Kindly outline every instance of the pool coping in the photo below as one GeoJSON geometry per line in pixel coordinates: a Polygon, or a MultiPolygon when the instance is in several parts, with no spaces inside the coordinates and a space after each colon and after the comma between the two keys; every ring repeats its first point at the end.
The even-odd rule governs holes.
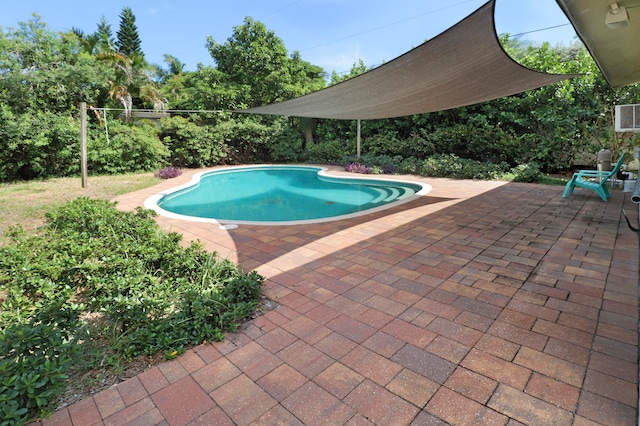
{"type": "Polygon", "coordinates": [[[168,218],[193,222],[216,224],[225,229],[232,229],[240,225],[287,226],[322,223],[354,218],[383,211],[409,202],[426,195],[432,190],[431,185],[422,182],[403,179],[392,179],[388,177],[377,177],[389,175],[373,175],[376,177],[352,176],[338,174],[327,167],[318,165],[308,165],[300,164],[296,165],[266,164],[246,166],[232,166],[220,168],[213,170],[204,170],[193,175],[189,182],[160,192],[149,197],[144,202],[144,207],[153,210],[160,215],[168,218]],[[348,214],[324,218],[287,221],[253,221],[220,219],[189,216],[171,212],[161,208],[158,203],[163,197],[192,186],[198,183],[203,175],[228,170],[264,168],[270,167],[305,168],[319,169],[318,175],[323,177],[356,180],[361,180],[402,183],[420,186],[422,189],[412,195],[384,205],[348,214]]]}

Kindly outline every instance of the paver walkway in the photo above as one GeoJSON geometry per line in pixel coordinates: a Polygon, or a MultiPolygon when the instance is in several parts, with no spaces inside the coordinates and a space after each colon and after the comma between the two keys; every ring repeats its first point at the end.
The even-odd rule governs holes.
{"type": "MultiPolygon", "coordinates": [[[[637,222],[638,210],[628,194],[617,190],[606,204],[594,192],[579,189],[568,199],[560,198],[563,188],[528,184],[423,179],[434,187],[430,194],[404,206],[350,220],[299,226],[244,226],[224,231],[216,225],[158,218],[163,227],[183,233],[187,240],[198,238],[212,250],[266,276],[264,294],[280,306],[252,320],[222,342],[201,345],[174,359],[59,411],[41,425],[248,425],[316,425],[429,425],[433,424],[636,425],[638,398],[638,236],[627,228],[621,215],[622,207],[637,222]]],[[[120,207],[129,210],[160,189],[188,181],[188,174],[150,189],[118,197],[120,207]]]]}

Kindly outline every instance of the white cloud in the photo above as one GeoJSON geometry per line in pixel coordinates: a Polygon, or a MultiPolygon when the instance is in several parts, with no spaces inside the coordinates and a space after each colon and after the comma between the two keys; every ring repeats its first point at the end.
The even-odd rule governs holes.
{"type": "Polygon", "coordinates": [[[360,45],[355,45],[350,52],[338,52],[334,51],[329,47],[323,48],[322,51],[312,55],[303,56],[303,59],[315,65],[322,67],[326,72],[330,73],[335,70],[338,73],[348,73],[354,65],[358,63],[361,58],[366,65],[367,62],[360,49],[360,45]]]}

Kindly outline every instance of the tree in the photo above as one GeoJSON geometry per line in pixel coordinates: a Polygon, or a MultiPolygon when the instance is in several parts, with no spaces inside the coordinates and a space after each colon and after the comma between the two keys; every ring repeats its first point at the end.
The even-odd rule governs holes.
{"type": "Polygon", "coordinates": [[[359,59],[358,64],[354,63],[348,74],[339,75],[336,71],[332,71],[330,84],[333,85],[352,78],[364,73],[368,71],[368,69],[364,63],[362,59],[359,59]]]}
{"type": "Polygon", "coordinates": [[[148,105],[158,110],[165,109],[167,105],[167,101],[157,86],[153,81],[148,70],[150,68],[139,49],[140,43],[135,24],[135,18],[130,8],[125,7],[121,15],[121,23],[118,35],[118,41],[114,43],[111,27],[103,16],[97,26],[96,32],[87,35],[81,30],[74,28],[70,33],[78,39],[84,51],[94,56],[101,64],[111,68],[108,81],[109,85],[108,89],[100,99],[100,106],[104,105],[108,100],[112,100],[125,109],[125,114],[128,116],[134,106],[143,107],[148,105]]]}
{"type": "Polygon", "coordinates": [[[97,27],[97,31],[94,33],[98,40],[97,44],[101,52],[102,51],[111,51],[115,50],[115,42],[113,38],[113,35],[110,24],[106,20],[106,19],[103,15],[97,27]]]}
{"type": "Polygon", "coordinates": [[[27,111],[47,111],[67,114],[75,110],[79,101],[94,102],[108,88],[109,71],[97,62],[94,57],[84,52],[78,38],[60,34],[52,30],[35,14],[29,22],[21,22],[18,29],[0,33],[0,105],[9,106],[14,113],[21,114],[27,111]]]}
{"type": "Polygon", "coordinates": [[[141,48],[141,42],[138,34],[138,30],[135,21],[135,17],[130,7],[124,7],[120,15],[120,26],[117,34],[116,47],[118,52],[132,58],[136,56],[144,57],[141,48]]]}
{"type": "Polygon", "coordinates": [[[297,51],[290,59],[287,55],[287,51],[282,40],[272,31],[267,29],[264,24],[247,16],[241,26],[234,27],[233,35],[223,44],[218,44],[209,36],[207,40],[207,46],[212,57],[215,61],[218,70],[227,76],[229,82],[239,86],[245,86],[249,95],[245,102],[247,107],[252,107],[292,98],[324,86],[324,73],[321,69],[301,60],[297,51]]]}
{"type": "Polygon", "coordinates": [[[172,55],[168,54],[164,54],[163,57],[165,64],[167,64],[166,70],[162,65],[156,64],[151,65],[152,71],[156,74],[157,78],[160,82],[167,82],[169,79],[174,78],[182,74],[184,71],[185,64],[181,62],[178,58],[172,55]]]}

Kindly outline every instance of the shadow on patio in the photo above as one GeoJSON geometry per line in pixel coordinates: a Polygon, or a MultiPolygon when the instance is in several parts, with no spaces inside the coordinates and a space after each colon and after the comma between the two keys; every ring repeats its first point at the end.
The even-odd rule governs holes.
{"type": "MultiPolygon", "coordinates": [[[[512,419],[525,424],[637,424],[638,290],[638,238],[621,219],[623,206],[637,222],[637,210],[626,193],[616,191],[608,204],[589,191],[576,191],[570,199],[561,198],[562,188],[530,184],[422,179],[434,187],[427,197],[384,212],[343,221],[285,227],[244,226],[226,232],[215,225],[157,218],[163,226],[202,240],[206,246],[267,277],[264,294],[279,305],[245,324],[240,332],[222,342],[197,346],[175,361],[167,362],[53,415],[57,424],[126,423],[165,424],[506,424],[512,419]]],[[[123,209],[142,204],[149,190],[119,197],[123,209]]]]}

